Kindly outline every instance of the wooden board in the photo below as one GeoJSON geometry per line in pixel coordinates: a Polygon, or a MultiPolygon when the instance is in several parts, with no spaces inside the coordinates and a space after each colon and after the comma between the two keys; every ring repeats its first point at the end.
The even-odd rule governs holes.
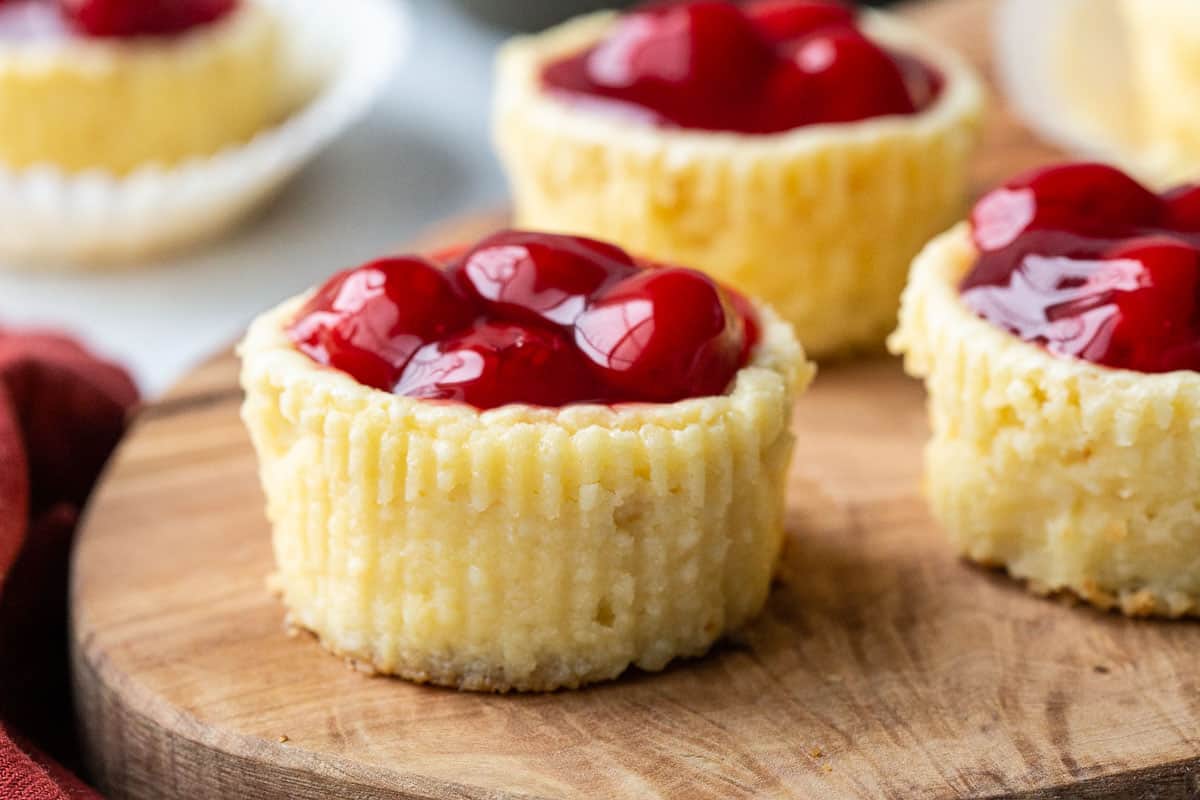
{"type": "MultiPolygon", "coordinates": [[[[282,609],[264,585],[272,563],[253,454],[239,421],[235,360],[226,353],[189,377],[166,400],[144,413],[111,468],[90,512],[76,555],[73,591],[75,672],[90,754],[100,784],[115,798],[631,798],[1200,797],[1200,695],[1195,664],[1200,626],[1133,621],[1031,597],[1003,576],[966,566],[950,555],[918,495],[920,447],[927,433],[920,389],[887,360],[826,369],[797,407],[798,452],[789,483],[788,542],[782,578],[765,614],[738,643],[659,675],[636,674],[586,691],[539,696],[478,696],[353,673],[309,638],[285,635],[282,609]]],[[[987,0],[947,0],[907,11],[984,60],[987,0]]],[[[1002,112],[993,115],[980,184],[1051,156],[1002,112]]],[[[466,237],[498,221],[489,217],[451,226],[439,239],[466,237]]]]}

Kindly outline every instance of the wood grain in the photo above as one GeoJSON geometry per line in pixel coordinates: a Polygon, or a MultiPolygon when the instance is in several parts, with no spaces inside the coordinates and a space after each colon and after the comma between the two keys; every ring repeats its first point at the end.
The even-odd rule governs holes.
{"type": "MultiPolygon", "coordinates": [[[[236,362],[226,353],[188,377],[166,400],[145,412],[111,467],[88,516],[76,555],[73,585],[73,653],[82,720],[98,782],[115,798],[489,798],[1009,798],[1200,797],[1200,698],[1194,666],[1200,631],[1195,624],[1136,622],[1030,597],[1004,577],[966,566],[950,555],[918,495],[920,448],[927,433],[921,389],[888,360],[827,368],[797,408],[798,453],[789,481],[788,542],[782,575],[764,616],[737,642],[659,675],[636,674],[586,691],[539,696],[480,697],[354,673],[308,638],[285,635],[281,607],[264,586],[272,560],[253,454],[237,416],[236,362]]],[[[991,119],[988,154],[978,166],[981,185],[1050,156],[1001,111],[991,119]]],[[[947,0],[906,12],[965,46],[983,64],[986,0],[947,0]]],[[[457,224],[435,238],[465,238],[499,221],[489,216],[457,224]]]]}

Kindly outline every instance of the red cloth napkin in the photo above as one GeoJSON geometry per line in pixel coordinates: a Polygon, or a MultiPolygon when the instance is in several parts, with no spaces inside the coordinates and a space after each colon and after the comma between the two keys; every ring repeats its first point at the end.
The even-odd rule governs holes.
{"type": "Polygon", "coordinates": [[[121,435],[138,394],[128,375],[116,366],[100,361],[71,339],[48,333],[22,333],[0,329],[0,798],[7,800],[71,800],[100,798],[62,764],[77,765],[67,663],[67,562],[78,513],[103,465],[121,435]]]}

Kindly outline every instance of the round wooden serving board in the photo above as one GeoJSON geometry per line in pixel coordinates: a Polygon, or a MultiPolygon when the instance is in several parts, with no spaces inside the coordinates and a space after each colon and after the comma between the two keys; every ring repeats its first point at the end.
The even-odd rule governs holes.
{"type": "MultiPolygon", "coordinates": [[[[826,368],[796,409],[798,447],[789,487],[788,544],[781,579],[763,616],[738,642],[657,675],[636,674],[584,691],[535,696],[483,696],[430,688],[353,672],[307,636],[288,637],[281,607],[265,586],[272,559],[253,453],[239,420],[235,359],[225,353],[189,377],[166,400],[144,412],[108,472],[80,536],[73,581],[73,651],[81,714],[96,779],[113,798],[204,800],[208,798],[633,798],[1200,797],[1200,699],[1196,667],[1200,627],[1189,623],[1135,622],[1030,596],[1003,576],[966,566],[949,553],[919,497],[920,448],[927,433],[921,389],[888,360],[826,368]]],[[[943,0],[904,12],[962,46],[986,69],[989,0],[943,0]]],[[[993,115],[978,178],[980,186],[1051,156],[1002,111],[993,115]]],[[[441,239],[467,238],[499,222],[487,217],[449,227],[441,239]]]]}

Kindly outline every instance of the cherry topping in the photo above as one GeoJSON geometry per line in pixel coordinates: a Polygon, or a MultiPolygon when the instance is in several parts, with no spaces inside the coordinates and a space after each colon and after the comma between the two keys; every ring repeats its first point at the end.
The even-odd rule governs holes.
{"type": "Polygon", "coordinates": [[[981,316],[1028,341],[1105,366],[1155,373],[1183,369],[1200,371],[1200,190],[1185,186],[1158,197],[1122,172],[1097,164],[1077,164],[1039,170],[983,197],[972,214],[973,236],[981,251],[978,261],[962,283],[963,301],[981,316]]]}
{"type": "Polygon", "coordinates": [[[855,11],[840,3],[817,0],[760,0],[743,7],[726,0],[686,0],[644,7],[620,18],[610,35],[593,48],[547,65],[542,76],[545,88],[567,99],[604,104],[660,125],[761,134],[776,133],[815,123],[847,122],[885,115],[914,113],[932,103],[941,89],[941,77],[913,57],[892,54],[857,31],[855,11]]]}
{"type": "Polygon", "coordinates": [[[233,11],[239,0],[58,0],[65,16],[76,29],[88,35],[98,37],[125,37],[174,34],[217,21],[233,11]]]}
{"type": "Polygon", "coordinates": [[[710,278],[690,270],[640,264],[621,249],[599,241],[570,236],[504,230],[471,247],[438,251],[445,268],[419,257],[385,259],[334,275],[302,308],[287,330],[294,344],[316,362],[341,370],[368,386],[422,399],[465,402],[483,410],[513,403],[558,406],[574,403],[663,402],[724,392],[760,338],[757,315],[749,301],[735,293],[726,294],[710,278]]]}
{"type": "Polygon", "coordinates": [[[469,326],[477,313],[470,302],[457,292],[441,269],[422,258],[406,257],[379,260],[335,275],[305,304],[288,330],[297,346],[317,362],[345,371],[365,385],[390,391],[414,353],[427,342],[469,326]]]}
{"type": "Polygon", "coordinates": [[[1039,228],[1064,229],[1080,233],[1121,235],[1159,222],[1163,212],[1162,200],[1121,171],[1103,164],[1089,163],[1073,163],[1034,170],[985,195],[976,205],[971,215],[974,242],[983,251],[999,250],[1011,244],[1026,231],[1039,228]]]}
{"type": "Polygon", "coordinates": [[[1200,253],[1195,246],[1163,236],[1132,240],[1111,250],[1103,268],[1089,279],[1088,285],[1110,300],[1113,312],[1103,331],[1082,354],[1085,358],[1108,366],[1140,369],[1147,372],[1162,372],[1180,369],[1200,369],[1200,339],[1197,335],[1197,290],[1200,283],[1200,253]]]}
{"type": "Polygon", "coordinates": [[[634,261],[625,251],[606,243],[580,237],[557,236],[517,231],[505,231],[487,238],[468,253],[455,270],[461,284],[493,317],[523,322],[570,327],[595,295],[602,289],[638,271],[634,261]]]}
{"type": "Polygon", "coordinates": [[[612,35],[597,46],[588,59],[591,77],[597,85],[631,92],[659,102],[677,103],[680,93],[698,100],[705,93],[720,97],[731,97],[744,90],[746,85],[759,79],[772,65],[773,53],[770,45],[737,6],[723,0],[689,0],[685,2],[652,6],[631,13],[621,19],[612,35]]]}
{"type": "Polygon", "coordinates": [[[650,270],[618,283],[583,313],[576,322],[575,341],[581,352],[590,359],[601,378],[630,399],[669,403],[690,396],[719,394],[724,392],[738,368],[745,341],[742,322],[718,286],[708,277],[692,270],[667,268],[650,270]]]}
{"type": "Polygon", "coordinates": [[[775,42],[783,42],[801,37],[830,26],[854,26],[857,16],[856,11],[850,6],[828,0],[756,0],[744,6],[745,12],[762,33],[775,42]]]}
{"type": "Polygon", "coordinates": [[[817,100],[822,110],[820,122],[845,122],[894,114],[911,114],[916,110],[909,92],[904,73],[895,59],[854,28],[842,27],[819,32],[801,40],[796,44],[792,59],[801,74],[810,77],[819,94],[817,100]]]}
{"type": "Polygon", "coordinates": [[[483,410],[511,403],[522,403],[544,406],[559,406],[574,402],[602,401],[601,392],[579,352],[561,335],[553,331],[511,323],[481,321],[463,333],[425,346],[414,355],[394,389],[397,394],[426,399],[462,401],[483,410]]]}

